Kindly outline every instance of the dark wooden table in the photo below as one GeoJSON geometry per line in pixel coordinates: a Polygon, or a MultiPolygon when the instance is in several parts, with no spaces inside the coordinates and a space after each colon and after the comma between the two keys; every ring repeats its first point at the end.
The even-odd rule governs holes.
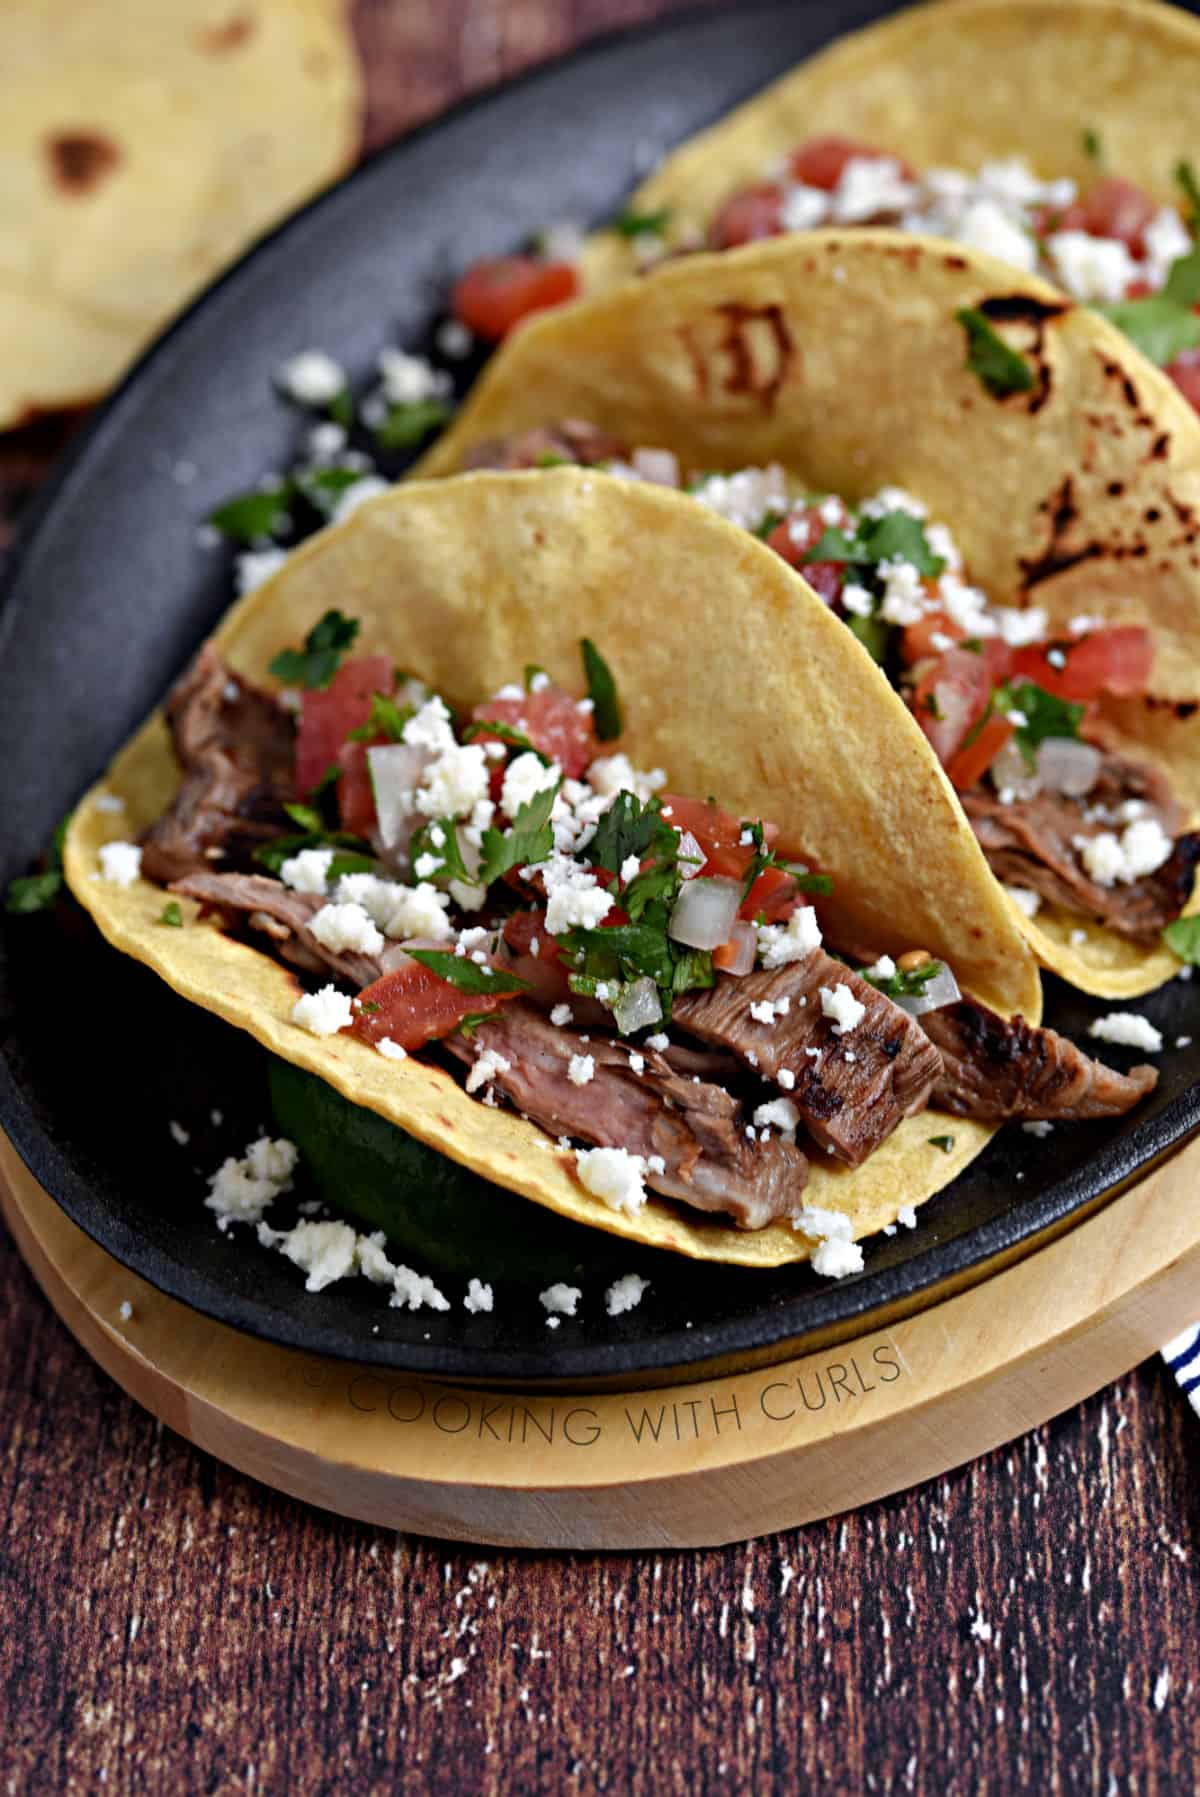
{"type": "MultiPolygon", "coordinates": [[[[1155,1363],[1019,1443],[919,1490],[847,1517],[749,1547],[671,1556],[559,1557],[472,1551],[404,1538],[307,1510],[215,1463],[154,1423],[90,1364],[41,1298],[7,1238],[0,1239],[0,1517],[0,1792],[472,1792],[476,1791],[1193,1792],[1200,1762],[1200,1427],[1155,1363]]],[[[370,78],[369,143],[376,145],[460,95],[613,26],[674,11],[678,0],[360,0],[358,23],[370,78]]],[[[50,467],[69,431],[47,424],[0,447],[0,534],[50,467]]]]}

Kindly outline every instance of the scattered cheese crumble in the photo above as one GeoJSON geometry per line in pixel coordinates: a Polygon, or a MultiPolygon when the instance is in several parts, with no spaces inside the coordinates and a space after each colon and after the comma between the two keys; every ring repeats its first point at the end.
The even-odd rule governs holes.
{"type": "Polygon", "coordinates": [[[303,995],[294,1005],[290,1015],[294,1023],[319,1037],[332,1036],[350,1025],[353,1016],[350,998],[329,983],[316,993],[303,995]]]}
{"type": "Polygon", "coordinates": [[[489,1312],[493,1311],[494,1301],[493,1289],[490,1284],[482,1282],[473,1276],[469,1281],[467,1293],[464,1299],[464,1308],[471,1313],[489,1312]]]}
{"type": "Polygon", "coordinates": [[[644,1293],[649,1287],[650,1281],[634,1273],[630,1273],[617,1280],[606,1289],[605,1300],[607,1314],[612,1317],[625,1313],[639,1305],[644,1293]]]}
{"type": "Polygon", "coordinates": [[[833,1033],[840,1036],[854,1029],[866,1014],[865,1004],[857,1000],[848,985],[840,985],[833,988],[821,987],[819,993],[823,1015],[833,1020],[833,1033]]]}
{"type": "Polygon", "coordinates": [[[636,1214],[647,1201],[643,1178],[649,1167],[645,1159],[622,1148],[576,1149],[576,1165],[579,1178],[585,1188],[615,1210],[631,1215],[636,1214]]]}
{"type": "Polygon", "coordinates": [[[1093,1021],[1089,1026],[1089,1036],[1119,1045],[1137,1048],[1150,1053],[1159,1052],[1163,1046],[1163,1039],[1159,1030],[1140,1014],[1129,1012],[1112,1012],[1093,1021]]]}
{"type": "Polygon", "coordinates": [[[562,1282],[555,1282],[539,1294],[539,1300],[546,1311],[552,1314],[576,1317],[582,1294],[582,1289],[562,1282]]]}
{"type": "Polygon", "coordinates": [[[141,846],[125,841],[115,841],[104,844],[99,851],[101,869],[100,878],[123,888],[129,887],[139,878],[142,854],[141,846]]]}

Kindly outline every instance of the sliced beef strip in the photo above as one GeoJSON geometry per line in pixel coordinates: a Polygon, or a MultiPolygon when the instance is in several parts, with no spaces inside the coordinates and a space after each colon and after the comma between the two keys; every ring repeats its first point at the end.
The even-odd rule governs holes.
{"type": "Polygon", "coordinates": [[[790,1073],[795,1083],[784,1091],[798,1109],[805,1128],[821,1148],[849,1166],[859,1166],[889,1136],[903,1118],[924,1108],[940,1071],[939,1056],[914,1020],[852,970],[817,948],[801,960],[770,971],[761,970],[740,978],[720,976],[712,989],[685,993],[674,1001],[673,1022],[704,1042],[734,1053],[766,1079],[779,1084],[781,1073],[790,1073]],[[861,1022],[841,1035],[821,1009],[820,990],[846,986],[867,1011],[861,1022]],[[750,1016],[751,1003],[789,1001],[788,1012],[765,1025],[750,1016]]]}
{"type": "Polygon", "coordinates": [[[1050,1029],[1033,1027],[1019,1017],[1007,1021],[976,1001],[966,999],[921,1017],[921,1025],[940,1053],[944,1070],[932,1094],[935,1105],[978,1120],[1000,1122],[1011,1119],[1075,1120],[1123,1114],[1155,1088],[1159,1074],[1151,1065],[1137,1065],[1126,1075],[1094,1060],[1071,1042],[1050,1029]]]}
{"type": "Polygon", "coordinates": [[[1073,839],[1125,827],[1114,815],[1122,804],[1132,800],[1143,802],[1169,835],[1178,831],[1184,817],[1165,776],[1156,768],[1108,752],[1095,787],[1082,799],[1048,791],[1004,805],[989,786],[981,785],[961,795],[965,810],[994,875],[1007,884],[1028,887],[1052,905],[1097,921],[1130,940],[1154,943],[1167,923],[1176,918],[1189,897],[1200,856],[1200,833],[1178,835],[1171,857],[1154,873],[1133,882],[1104,886],[1091,879],[1081,862],[1073,839]]]}
{"type": "Polygon", "coordinates": [[[388,943],[377,956],[353,951],[335,952],[320,942],[308,927],[313,916],[328,902],[322,895],[295,892],[276,879],[257,875],[203,872],[189,875],[172,883],[170,891],[199,901],[208,910],[218,912],[226,921],[243,920],[250,928],[269,936],[274,953],[308,971],[328,972],[361,989],[404,962],[405,953],[399,944],[388,943]]]}
{"type": "Polygon", "coordinates": [[[489,1082],[519,1111],[552,1134],[571,1136],[599,1146],[619,1147],[644,1157],[661,1156],[666,1171],[646,1173],[646,1183],[654,1190],[704,1212],[729,1213],[741,1227],[754,1230],[800,1209],[809,1166],[801,1149],[778,1135],[748,1139],[743,1106],[720,1086],[674,1073],[662,1055],[643,1047],[644,1070],[639,1076],[630,1068],[630,1048],[610,1039],[556,1027],[530,1004],[518,999],[470,1034],[448,1037],[442,1045],[455,1058],[472,1064],[488,1049],[510,1064],[494,1073],[489,1082]],[[592,1057],[595,1073],[585,1085],[569,1080],[570,1061],[574,1055],[592,1057]]]}
{"type": "Polygon", "coordinates": [[[273,696],[230,671],[213,644],[206,644],[171,692],[166,705],[167,720],[184,779],[175,801],[144,838],[142,868],[147,877],[163,884],[212,867],[214,861],[233,859],[290,827],[283,806],[291,797],[295,726],[292,718],[273,696]]]}
{"type": "Polygon", "coordinates": [[[464,457],[463,467],[467,469],[521,470],[542,466],[552,459],[588,466],[627,458],[627,446],[623,441],[585,421],[568,419],[534,428],[511,437],[485,440],[471,447],[464,457]]]}

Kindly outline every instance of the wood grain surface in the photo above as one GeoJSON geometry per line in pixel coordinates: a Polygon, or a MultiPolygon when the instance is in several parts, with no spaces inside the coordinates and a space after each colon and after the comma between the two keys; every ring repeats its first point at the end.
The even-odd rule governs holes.
{"type": "MultiPolygon", "coordinates": [[[[1023,1441],[903,1497],[751,1547],[659,1557],[476,1553],[403,1538],[306,1509],[224,1468],[157,1426],[100,1373],[55,1320],[6,1237],[0,1240],[0,1792],[196,1792],[1193,1792],[1200,1762],[1200,1430],[1156,1362],[1023,1441]]],[[[371,86],[367,138],[375,146],[459,96],[608,28],[676,10],[670,0],[360,0],[355,14],[371,86]]],[[[0,544],[70,433],[68,425],[47,422],[0,445],[0,544]]]]}

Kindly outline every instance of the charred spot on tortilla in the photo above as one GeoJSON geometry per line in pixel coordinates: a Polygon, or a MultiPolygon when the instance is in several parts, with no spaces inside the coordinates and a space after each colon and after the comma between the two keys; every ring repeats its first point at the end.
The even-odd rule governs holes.
{"type": "Polygon", "coordinates": [[[992,325],[1027,326],[1031,334],[1031,342],[1019,346],[1018,352],[1034,365],[1035,381],[1023,408],[1032,415],[1038,413],[1048,401],[1051,392],[1052,374],[1046,347],[1046,331],[1053,321],[1064,317],[1074,309],[1072,301],[1049,302],[1028,294],[1019,292],[1005,295],[992,295],[980,301],[977,311],[992,325]]]}
{"type": "Polygon", "coordinates": [[[48,139],[46,147],[52,178],[59,189],[72,197],[80,197],[89,193],[118,166],[122,159],[121,149],[110,139],[96,131],[62,132],[48,139]]]}
{"type": "Polygon", "coordinates": [[[772,303],[756,307],[735,300],[716,306],[703,324],[682,327],[679,334],[692,363],[700,398],[707,398],[713,388],[734,397],[747,396],[758,400],[764,412],[771,412],[791,367],[796,348],[781,305],[772,303]],[[717,331],[715,343],[710,340],[709,324],[717,331]]]}
{"type": "Polygon", "coordinates": [[[249,41],[257,28],[257,22],[252,14],[243,12],[235,14],[225,21],[207,26],[198,32],[196,38],[197,45],[203,52],[211,54],[223,54],[238,49],[249,41]]]}

